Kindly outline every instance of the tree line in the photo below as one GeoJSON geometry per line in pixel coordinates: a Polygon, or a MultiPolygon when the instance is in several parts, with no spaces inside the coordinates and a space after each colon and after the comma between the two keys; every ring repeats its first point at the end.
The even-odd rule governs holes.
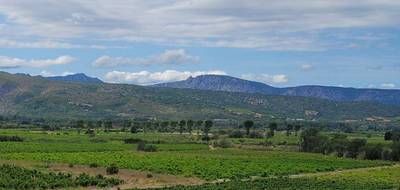
{"type": "Polygon", "coordinates": [[[385,134],[385,140],[393,141],[390,146],[385,146],[381,143],[375,144],[368,144],[366,139],[357,138],[349,139],[346,134],[340,133],[335,134],[331,136],[331,137],[322,133],[320,129],[316,128],[310,128],[303,130],[300,136],[300,150],[304,152],[310,152],[326,154],[334,154],[339,157],[358,158],[366,159],[371,160],[387,160],[400,161],[400,132],[390,131],[385,134]]]}

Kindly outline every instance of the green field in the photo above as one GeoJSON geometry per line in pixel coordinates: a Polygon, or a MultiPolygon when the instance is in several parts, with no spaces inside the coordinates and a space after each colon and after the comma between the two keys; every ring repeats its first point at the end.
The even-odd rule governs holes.
{"type": "MultiPolygon", "coordinates": [[[[288,177],[296,174],[328,172],[332,171],[393,165],[393,162],[385,161],[374,161],[339,158],[335,156],[300,152],[276,148],[268,148],[259,144],[267,141],[263,139],[239,138],[241,139],[227,138],[235,144],[232,148],[211,148],[204,142],[200,141],[196,135],[159,133],[142,133],[134,134],[126,132],[97,132],[92,138],[82,132],[79,133],[71,130],[46,132],[40,131],[14,130],[0,130],[0,135],[12,136],[16,135],[23,138],[24,142],[0,142],[0,159],[13,162],[54,163],[88,166],[94,164],[104,168],[114,164],[121,169],[127,169],[164,175],[165,174],[184,177],[191,177],[211,182],[215,180],[228,179],[233,180],[227,183],[188,187],[177,187],[177,189],[234,189],[240,187],[248,189],[270,189],[274,187],[282,187],[282,189],[290,189],[294,187],[308,187],[312,189],[343,187],[350,188],[354,183],[346,182],[345,179],[353,179],[349,177],[334,176],[302,177],[294,179],[288,177]],[[125,144],[123,140],[128,138],[144,140],[156,146],[158,150],[157,152],[144,152],[136,150],[138,144],[125,144]],[[243,181],[254,177],[269,178],[264,180],[250,181],[243,181]],[[336,183],[329,185],[333,179],[336,183]],[[289,183],[284,183],[287,179],[289,183]]],[[[267,139],[275,145],[286,145],[294,147],[298,145],[299,137],[294,135],[286,136],[285,132],[277,132],[273,138],[267,139]]],[[[388,172],[386,176],[376,172],[376,186],[370,187],[396,187],[392,184],[386,184],[381,181],[390,181],[398,176],[388,172]]],[[[362,174],[368,179],[369,173],[352,173],[360,184],[373,181],[362,181],[362,174]]],[[[369,137],[375,143],[382,138],[382,134],[376,134],[369,137]]],[[[361,137],[365,134],[355,134],[349,138],[361,137]]],[[[45,172],[45,168],[40,169],[45,172]]]]}
{"type": "Polygon", "coordinates": [[[209,184],[198,186],[181,186],[166,188],[162,188],[162,190],[241,190],[243,189],[260,190],[289,189],[297,189],[307,190],[311,189],[315,190],[326,189],[345,189],[349,190],[360,189],[367,190],[390,189],[400,189],[400,167],[398,167],[363,170],[351,172],[328,174],[323,174],[317,177],[310,177],[288,178],[287,177],[270,179],[262,179],[251,181],[232,181],[223,183],[209,184]]]}

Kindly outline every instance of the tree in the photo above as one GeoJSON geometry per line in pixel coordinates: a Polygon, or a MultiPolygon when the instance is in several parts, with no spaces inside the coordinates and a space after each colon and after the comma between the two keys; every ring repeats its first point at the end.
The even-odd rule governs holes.
{"type": "Polygon", "coordinates": [[[199,120],[195,122],[195,125],[197,132],[198,137],[200,134],[199,135],[200,131],[200,127],[204,124],[202,123],[205,121],[199,120]]]}
{"type": "Polygon", "coordinates": [[[308,128],[301,133],[300,138],[300,146],[301,150],[305,152],[309,152],[326,153],[329,148],[329,138],[325,135],[321,134],[319,129],[315,128],[308,128]]]}
{"type": "Polygon", "coordinates": [[[298,130],[299,132],[302,127],[301,125],[295,125],[294,129],[295,127],[295,136],[298,136],[298,130]]]}
{"type": "Polygon", "coordinates": [[[367,146],[365,149],[365,159],[372,160],[377,160],[382,158],[383,149],[383,145],[381,144],[377,144],[375,145],[367,146]]]}
{"type": "Polygon", "coordinates": [[[130,130],[131,133],[137,133],[140,126],[140,123],[138,122],[133,122],[131,127],[130,130]]]}
{"type": "Polygon", "coordinates": [[[178,126],[178,122],[176,121],[171,121],[170,124],[172,131],[176,131],[176,127],[178,126]]]}
{"type": "Polygon", "coordinates": [[[395,142],[394,141],[391,147],[392,151],[391,158],[395,161],[400,161],[400,142],[398,141],[395,142]]]}
{"type": "Polygon", "coordinates": [[[346,135],[341,133],[337,133],[339,134],[334,134],[331,140],[330,141],[330,152],[333,151],[337,153],[335,154],[339,157],[343,157],[346,151],[347,146],[348,144],[348,140],[346,135]]]}
{"type": "Polygon", "coordinates": [[[389,141],[392,140],[392,131],[387,131],[384,136],[385,141],[389,141]]]}
{"type": "Polygon", "coordinates": [[[188,120],[186,126],[187,124],[187,129],[190,134],[192,134],[192,130],[194,125],[194,121],[192,120],[188,120]]]}
{"type": "Polygon", "coordinates": [[[128,120],[125,120],[123,124],[123,129],[121,130],[125,131],[126,129],[130,129],[132,125],[132,121],[128,120]]]}
{"type": "Polygon", "coordinates": [[[87,128],[89,129],[93,129],[94,128],[94,124],[93,121],[89,121],[91,120],[87,121],[87,128]]]}
{"type": "Polygon", "coordinates": [[[76,123],[76,128],[80,129],[84,128],[84,121],[82,120],[78,120],[76,123]]]}
{"type": "Polygon", "coordinates": [[[108,120],[109,121],[105,121],[104,124],[105,132],[107,132],[112,129],[112,121],[108,120]]]}
{"type": "Polygon", "coordinates": [[[186,122],[185,120],[181,120],[179,123],[179,131],[181,135],[185,130],[186,122]]]}
{"type": "Polygon", "coordinates": [[[168,121],[164,121],[160,123],[160,128],[161,126],[160,131],[164,132],[167,131],[168,131],[169,122],[168,121]]]}
{"type": "Polygon", "coordinates": [[[246,134],[248,137],[250,133],[250,129],[254,126],[254,122],[252,120],[248,120],[244,122],[244,126],[246,129],[246,134]]]}
{"type": "Polygon", "coordinates": [[[204,139],[207,141],[209,141],[209,132],[211,129],[213,125],[213,122],[210,120],[208,120],[204,122],[204,130],[203,128],[204,135],[204,139]]]}
{"type": "Polygon", "coordinates": [[[349,143],[347,147],[347,149],[348,157],[353,158],[357,158],[357,157],[364,147],[365,147],[366,143],[366,139],[352,139],[349,143]]]}
{"type": "Polygon", "coordinates": [[[101,129],[103,126],[103,122],[100,120],[96,122],[96,127],[97,129],[101,129]]]}
{"type": "Polygon", "coordinates": [[[291,132],[293,129],[294,128],[293,125],[289,124],[288,124],[286,128],[286,134],[288,137],[291,133],[291,132]]]}
{"type": "Polygon", "coordinates": [[[272,122],[274,123],[270,123],[269,126],[268,126],[271,131],[273,131],[277,130],[278,125],[276,124],[278,123],[272,122]]]}

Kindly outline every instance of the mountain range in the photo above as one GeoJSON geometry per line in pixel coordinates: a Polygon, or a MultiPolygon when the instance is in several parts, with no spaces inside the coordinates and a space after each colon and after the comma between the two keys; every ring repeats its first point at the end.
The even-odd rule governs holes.
{"type": "Polygon", "coordinates": [[[340,87],[318,86],[314,85],[283,88],[276,88],[263,83],[245,80],[229,76],[213,75],[204,75],[196,77],[191,77],[186,80],[177,82],[165,83],[153,85],[155,87],[179,88],[192,89],[207,90],[220,91],[235,92],[256,93],[270,95],[298,96],[327,99],[337,101],[348,101],[346,102],[355,101],[372,101],[385,104],[400,105],[400,90],[372,89],[366,89],[346,88],[340,87]]]}
{"type": "Polygon", "coordinates": [[[313,119],[334,121],[355,119],[362,120],[372,117],[382,117],[391,118],[400,116],[400,107],[372,102],[339,102],[330,100],[296,96],[268,95],[257,93],[230,92],[206,90],[150,87],[124,84],[91,83],[51,80],[38,76],[32,76],[21,74],[12,74],[0,71],[0,115],[19,116],[32,118],[59,119],[85,119],[150,118],[174,120],[183,119],[226,119],[240,121],[247,119],[253,119],[263,121],[273,118],[282,117],[300,119],[313,119]]]}
{"type": "Polygon", "coordinates": [[[49,80],[58,81],[78,82],[83,83],[104,83],[100,79],[92,77],[90,77],[82,73],[76,73],[78,74],[74,74],[63,76],[59,76],[43,77],[49,80]]]}

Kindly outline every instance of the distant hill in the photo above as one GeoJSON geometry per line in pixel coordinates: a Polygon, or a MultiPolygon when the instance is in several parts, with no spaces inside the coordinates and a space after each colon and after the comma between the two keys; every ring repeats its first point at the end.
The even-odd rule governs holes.
{"type": "Polygon", "coordinates": [[[77,73],[79,74],[75,74],[63,76],[43,77],[46,78],[47,80],[60,81],[72,82],[89,83],[102,83],[104,82],[97,78],[90,77],[82,73],[77,73]]]}
{"type": "Polygon", "coordinates": [[[251,93],[244,93],[186,89],[162,88],[147,87],[132,85],[100,83],[86,83],[68,82],[47,80],[42,77],[0,72],[0,115],[15,115],[28,117],[54,119],[102,119],[109,118],[113,119],[122,118],[153,118],[173,120],[182,119],[229,119],[240,121],[246,119],[265,120],[276,117],[329,120],[364,119],[368,117],[400,117],[400,107],[369,102],[337,102],[329,100],[301,97],[280,96],[251,93]]]}
{"type": "Polygon", "coordinates": [[[367,89],[345,88],[339,87],[317,86],[303,86],[284,88],[276,88],[262,83],[240,79],[228,76],[212,75],[202,75],[195,78],[191,77],[186,80],[182,81],[167,83],[152,85],[155,87],[182,88],[193,89],[208,90],[221,91],[236,92],[257,93],[271,95],[301,96],[307,97],[320,98],[338,101],[373,101],[386,104],[400,105],[400,90],[367,89]]]}

